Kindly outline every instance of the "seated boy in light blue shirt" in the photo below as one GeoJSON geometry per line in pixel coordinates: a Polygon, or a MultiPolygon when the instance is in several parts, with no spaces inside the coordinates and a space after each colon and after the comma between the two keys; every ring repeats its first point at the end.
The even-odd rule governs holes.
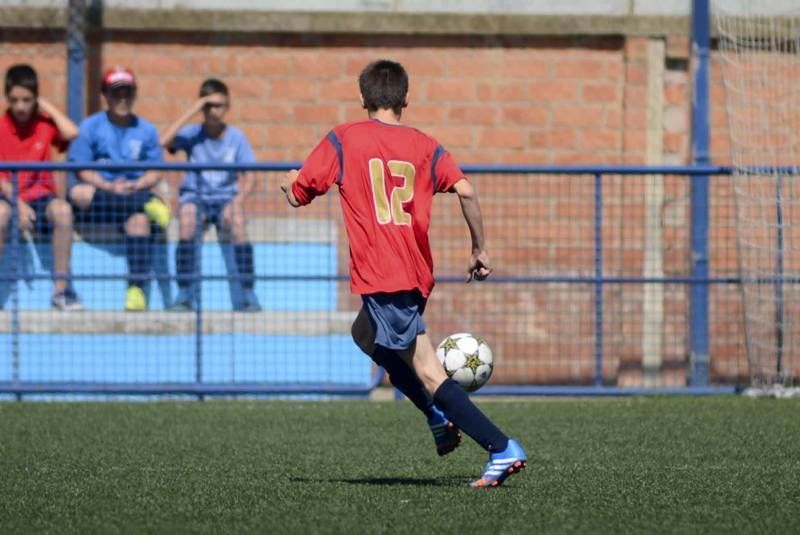
{"type": "MultiPolygon", "coordinates": [[[[170,309],[178,311],[194,310],[197,304],[193,277],[196,267],[196,250],[194,242],[199,210],[200,222],[214,224],[219,229],[232,236],[235,260],[244,293],[242,302],[236,306],[237,310],[252,312],[262,310],[254,293],[254,273],[253,248],[247,237],[245,215],[245,199],[253,190],[254,176],[251,172],[240,173],[227,171],[188,171],[180,188],[179,211],[179,241],[176,251],[176,268],[179,293],[170,309]]],[[[187,112],[164,131],[159,143],[172,153],[184,151],[191,163],[254,163],[256,159],[249,143],[242,131],[224,123],[230,102],[227,85],[216,79],[208,79],[202,83],[197,101],[187,112]],[[197,112],[203,112],[203,123],[184,126],[197,112]]]]}
{"type": "MultiPolygon", "coordinates": [[[[148,307],[143,288],[151,270],[151,221],[166,230],[170,219],[169,207],[152,191],[162,179],[158,171],[124,170],[80,170],[72,177],[68,189],[68,198],[74,207],[75,218],[79,221],[91,224],[114,224],[125,234],[125,248],[129,271],[128,286],[125,297],[125,309],[129,311],[142,311],[148,307]]],[[[78,163],[102,162],[115,163],[146,163],[159,164],[163,162],[163,151],[158,142],[158,131],[151,123],[132,113],[137,91],[136,79],[130,69],[116,67],[105,71],[101,88],[108,109],[89,116],[81,122],[78,135],[69,148],[69,160],[78,163]]]]}

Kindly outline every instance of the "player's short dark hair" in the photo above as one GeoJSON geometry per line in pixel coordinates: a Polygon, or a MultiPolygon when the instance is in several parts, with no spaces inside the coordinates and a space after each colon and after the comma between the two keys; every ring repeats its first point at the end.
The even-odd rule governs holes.
{"type": "Polygon", "coordinates": [[[364,107],[371,112],[381,109],[392,109],[398,116],[405,106],[408,89],[408,76],[406,71],[400,63],[388,60],[378,60],[367,65],[362,71],[359,77],[359,86],[364,102],[364,107]]]}
{"type": "Polygon", "coordinates": [[[13,87],[19,86],[29,90],[36,96],[38,96],[38,79],[36,71],[29,64],[16,64],[7,69],[5,79],[5,91],[6,95],[11,91],[13,87]]]}
{"type": "Polygon", "coordinates": [[[218,93],[223,95],[227,98],[229,98],[229,91],[227,85],[223,82],[214,78],[209,78],[202,83],[199,90],[199,96],[204,97],[209,95],[218,93]]]}

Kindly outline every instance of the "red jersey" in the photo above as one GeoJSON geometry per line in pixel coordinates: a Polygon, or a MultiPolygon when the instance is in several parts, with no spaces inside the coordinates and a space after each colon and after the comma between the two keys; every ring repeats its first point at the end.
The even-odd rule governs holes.
{"type": "Polygon", "coordinates": [[[433,265],[428,235],[432,198],[435,193],[448,191],[464,177],[451,155],[434,139],[411,127],[387,124],[376,120],[364,120],[337,125],[318,145],[305,162],[292,189],[293,194],[300,204],[308,204],[315,196],[323,194],[334,184],[338,184],[345,225],[350,245],[351,290],[357,295],[418,289],[426,299],[434,286],[433,265]]]}
{"type": "MultiPolygon", "coordinates": [[[[36,114],[28,124],[20,126],[15,123],[10,113],[6,112],[0,119],[0,161],[11,161],[46,162],[51,160],[51,146],[55,147],[61,152],[65,151],[68,143],[62,139],[55,124],[51,118],[42,114],[36,114]]],[[[19,171],[18,176],[18,189],[20,198],[25,201],[32,201],[47,195],[56,194],[56,188],[52,173],[48,171],[19,171]]],[[[0,180],[10,180],[12,174],[8,172],[0,172],[0,180]]]]}

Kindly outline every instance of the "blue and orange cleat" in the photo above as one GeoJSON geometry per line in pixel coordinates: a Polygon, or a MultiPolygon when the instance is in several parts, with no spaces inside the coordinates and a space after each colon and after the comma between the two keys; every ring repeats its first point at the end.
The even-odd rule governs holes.
{"type": "Polygon", "coordinates": [[[428,419],[428,425],[432,432],[436,447],[437,453],[440,456],[447,455],[459,447],[462,435],[459,429],[451,422],[450,422],[439,409],[433,406],[433,413],[428,419]]]}
{"type": "Polygon", "coordinates": [[[471,483],[471,487],[476,488],[491,488],[500,486],[508,477],[521,471],[527,464],[527,458],[525,452],[519,443],[513,439],[509,439],[508,446],[504,451],[500,452],[491,453],[483,474],[481,478],[471,483]]]}

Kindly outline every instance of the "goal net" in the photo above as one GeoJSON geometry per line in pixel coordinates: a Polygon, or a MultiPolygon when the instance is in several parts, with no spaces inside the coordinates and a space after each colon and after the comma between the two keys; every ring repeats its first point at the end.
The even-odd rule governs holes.
{"type": "Polygon", "coordinates": [[[798,395],[800,391],[800,174],[800,10],[797,3],[783,0],[720,0],[714,4],[714,16],[718,33],[729,133],[737,216],[737,236],[748,360],[751,384],[749,392],[754,395],[798,395]]]}

